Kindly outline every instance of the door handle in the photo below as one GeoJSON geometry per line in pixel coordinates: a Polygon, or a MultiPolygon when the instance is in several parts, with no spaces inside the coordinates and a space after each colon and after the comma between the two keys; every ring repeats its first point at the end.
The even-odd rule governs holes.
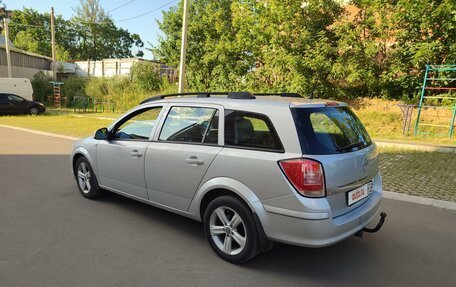
{"type": "Polygon", "coordinates": [[[204,161],[203,160],[199,160],[198,157],[194,156],[190,156],[190,157],[185,160],[185,161],[191,165],[195,166],[204,164],[204,161]]]}
{"type": "Polygon", "coordinates": [[[140,157],[142,156],[142,152],[141,154],[138,150],[132,150],[130,153],[131,156],[134,157],[140,157]]]}

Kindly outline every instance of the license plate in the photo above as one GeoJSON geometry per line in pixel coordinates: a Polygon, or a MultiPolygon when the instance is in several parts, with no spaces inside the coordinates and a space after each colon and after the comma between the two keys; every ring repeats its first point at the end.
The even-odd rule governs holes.
{"type": "Polygon", "coordinates": [[[372,182],[370,182],[368,183],[349,192],[348,191],[347,197],[348,195],[348,205],[350,206],[366,198],[372,193],[373,189],[372,182]]]}

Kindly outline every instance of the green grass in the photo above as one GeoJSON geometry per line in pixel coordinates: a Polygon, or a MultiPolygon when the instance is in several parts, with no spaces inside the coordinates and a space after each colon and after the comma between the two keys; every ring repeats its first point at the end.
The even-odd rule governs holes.
{"type": "Polygon", "coordinates": [[[76,117],[72,115],[49,113],[37,116],[31,116],[27,115],[23,116],[4,116],[0,117],[0,124],[22,127],[31,129],[77,137],[84,137],[92,135],[99,128],[108,126],[113,120],[103,120],[90,117],[76,117]]]}
{"type": "MultiPolygon", "coordinates": [[[[375,139],[392,140],[411,142],[450,145],[456,145],[456,131],[452,138],[448,138],[448,128],[433,128],[420,126],[420,131],[427,132],[431,132],[430,134],[413,136],[413,131],[416,118],[416,109],[413,116],[410,130],[407,136],[402,136],[402,127],[403,121],[400,109],[397,105],[399,101],[390,101],[378,99],[362,99],[349,103],[356,114],[364,124],[371,137],[375,139]]],[[[423,122],[431,122],[437,124],[442,124],[449,125],[449,119],[444,117],[451,116],[447,110],[445,116],[441,110],[439,115],[436,111],[431,110],[423,112],[423,122]],[[443,116],[441,118],[429,118],[437,115],[443,116]]]]}
{"type": "Polygon", "coordinates": [[[456,164],[456,153],[445,153],[418,151],[393,148],[380,148],[380,168],[383,179],[383,184],[384,190],[431,198],[456,202],[456,177],[454,176],[456,164]]]}

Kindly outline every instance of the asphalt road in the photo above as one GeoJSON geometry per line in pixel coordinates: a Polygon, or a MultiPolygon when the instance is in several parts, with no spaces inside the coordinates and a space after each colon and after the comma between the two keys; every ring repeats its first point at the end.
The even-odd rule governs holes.
{"type": "Polygon", "coordinates": [[[185,218],[111,193],[96,201],[86,200],[79,194],[74,181],[69,172],[69,160],[67,155],[71,142],[64,140],[0,128],[0,234],[0,286],[250,286],[456,286],[456,212],[404,202],[384,200],[382,209],[388,213],[387,222],[381,231],[374,235],[367,234],[361,239],[353,237],[333,246],[321,249],[312,249],[276,244],[272,250],[241,266],[232,265],[221,260],[211,250],[204,237],[201,224],[185,218]]]}

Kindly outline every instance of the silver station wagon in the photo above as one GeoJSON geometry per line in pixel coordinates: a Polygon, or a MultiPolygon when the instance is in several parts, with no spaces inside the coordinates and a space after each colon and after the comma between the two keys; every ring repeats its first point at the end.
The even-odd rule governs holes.
{"type": "Polygon", "coordinates": [[[109,127],[100,129],[93,136],[75,142],[72,157],[72,170],[81,194],[88,199],[96,198],[107,190],[201,221],[209,244],[220,257],[232,263],[242,263],[271,248],[274,241],[309,247],[321,247],[333,244],[353,235],[361,236],[363,231],[375,232],[380,229],[386,216],[383,212],[377,225],[374,229],[365,228],[378,215],[382,193],[382,181],[379,170],[377,149],[360,121],[344,102],[302,98],[296,94],[252,94],[247,92],[213,93],[202,92],[167,95],[150,98],[128,112],[109,127]]]}

